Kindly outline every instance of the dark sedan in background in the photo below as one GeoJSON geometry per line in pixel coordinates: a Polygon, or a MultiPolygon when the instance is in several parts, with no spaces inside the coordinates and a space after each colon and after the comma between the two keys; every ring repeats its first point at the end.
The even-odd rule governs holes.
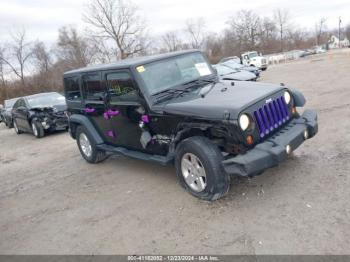
{"type": "Polygon", "coordinates": [[[12,110],[13,106],[18,99],[19,98],[12,98],[14,99],[9,99],[4,101],[4,105],[0,113],[0,115],[1,121],[5,123],[5,124],[8,128],[12,128],[13,127],[12,110]]]}
{"type": "Polygon", "coordinates": [[[65,112],[67,107],[66,104],[65,97],[55,92],[48,93],[44,93],[23,97],[17,100],[12,109],[13,123],[16,133],[19,134],[26,132],[32,133],[35,137],[40,138],[46,134],[55,131],[64,130],[68,130],[68,120],[65,112]]]}

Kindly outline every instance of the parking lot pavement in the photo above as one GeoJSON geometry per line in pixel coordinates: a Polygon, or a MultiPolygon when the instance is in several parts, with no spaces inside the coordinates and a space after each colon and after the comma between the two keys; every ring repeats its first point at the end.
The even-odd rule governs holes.
{"type": "Polygon", "coordinates": [[[200,254],[350,254],[350,177],[350,87],[350,53],[337,51],[277,66],[271,66],[263,75],[261,81],[285,84],[300,89],[307,98],[307,107],[318,110],[320,130],[317,136],[300,147],[285,163],[252,179],[239,178],[233,180],[231,189],[227,197],[212,203],[203,202],[190,196],[177,184],[174,168],[131,159],[114,157],[98,165],[87,164],[80,155],[74,140],[66,133],[60,133],[45,137],[39,140],[27,134],[19,135],[0,125],[0,254],[118,254],[153,253],[200,254]]]}

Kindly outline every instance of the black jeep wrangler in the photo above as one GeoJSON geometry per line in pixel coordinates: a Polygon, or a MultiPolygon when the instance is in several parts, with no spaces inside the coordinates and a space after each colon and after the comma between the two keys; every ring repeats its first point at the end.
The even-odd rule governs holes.
{"type": "Polygon", "coordinates": [[[277,165],[282,161],[305,140],[314,136],[318,129],[316,112],[307,110],[300,116],[295,107],[303,107],[306,101],[300,92],[276,85],[239,81],[228,85],[220,82],[216,73],[201,52],[194,50],[126,60],[116,63],[80,69],[64,73],[64,80],[69,119],[70,134],[76,140],[82,156],[90,163],[96,163],[104,160],[111,154],[118,154],[155,162],[162,164],[174,163],[179,181],[183,187],[193,195],[204,200],[216,200],[227,193],[230,186],[230,175],[251,176],[260,174],[266,169],[277,165]]]}

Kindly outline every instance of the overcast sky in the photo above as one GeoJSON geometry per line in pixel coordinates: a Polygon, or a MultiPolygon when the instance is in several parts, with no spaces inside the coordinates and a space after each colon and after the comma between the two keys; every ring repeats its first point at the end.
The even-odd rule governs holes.
{"type": "MultiPolygon", "coordinates": [[[[272,16],[273,9],[280,8],[284,8],[288,10],[293,18],[293,24],[305,28],[313,28],[316,21],[321,17],[327,17],[327,24],[329,28],[337,28],[338,24],[338,17],[342,16],[343,26],[350,23],[350,0],[134,0],[133,2],[140,8],[140,15],[145,16],[149,29],[152,34],[160,34],[166,31],[171,30],[181,29],[188,18],[204,17],[206,20],[207,29],[211,31],[218,32],[222,30],[225,26],[227,19],[240,9],[253,9],[258,15],[272,16]]],[[[61,26],[69,24],[75,25],[83,29],[85,25],[82,21],[82,11],[88,0],[0,0],[0,41],[7,38],[10,28],[23,27],[27,30],[29,37],[34,40],[39,39],[49,44],[55,43],[57,37],[57,31],[61,26]]]]}

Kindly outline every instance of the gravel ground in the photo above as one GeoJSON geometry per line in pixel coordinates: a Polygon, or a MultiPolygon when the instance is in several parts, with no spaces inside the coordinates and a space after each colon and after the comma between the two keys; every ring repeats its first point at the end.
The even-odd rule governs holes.
{"type": "Polygon", "coordinates": [[[66,133],[58,133],[39,140],[30,135],[17,135],[2,124],[0,128],[0,254],[129,254],[141,253],[212,254],[350,254],[350,178],[350,73],[350,50],[343,50],[271,67],[263,74],[261,81],[286,84],[302,91],[308,99],[307,107],[316,109],[319,114],[319,135],[304,144],[285,162],[278,167],[268,170],[261,176],[251,179],[235,178],[228,196],[213,203],[202,202],[185,193],[176,181],[175,169],[137,160],[114,157],[98,165],[87,164],[80,155],[74,140],[66,133]]]}

